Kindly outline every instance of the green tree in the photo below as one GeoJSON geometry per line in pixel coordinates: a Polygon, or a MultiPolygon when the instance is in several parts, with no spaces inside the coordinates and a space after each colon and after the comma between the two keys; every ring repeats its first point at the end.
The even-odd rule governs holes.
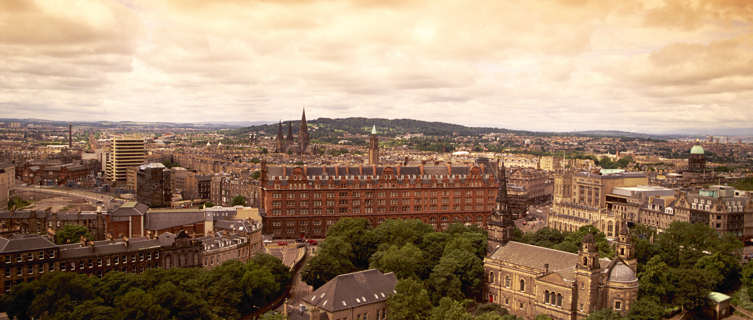
{"type": "Polygon", "coordinates": [[[473,316],[465,310],[465,306],[461,302],[445,297],[440,299],[438,306],[434,307],[431,311],[429,319],[432,320],[473,320],[473,316]]]}
{"type": "Polygon", "coordinates": [[[206,208],[210,208],[215,206],[215,204],[213,202],[209,201],[208,201],[204,203],[204,207],[206,208]]]}
{"type": "Polygon", "coordinates": [[[383,272],[394,272],[399,279],[420,279],[425,278],[428,274],[429,269],[426,268],[425,258],[419,248],[409,242],[401,247],[393,245],[385,250],[380,250],[374,253],[371,257],[371,267],[379,270],[383,272]]]}
{"type": "Polygon", "coordinates": [[[467,251],[459,250],[454,250],[444,254],[439,263],[434,267],[428,280],[429,286],[433,294],[432,299],[437,302],[441,297],[448,297],[456,300],[460,300],[467,297],[476,299],[480,297],[483,278],[483,265],[481,260],[475,255],[467,251]]]}
{"type": "Polygon", "coordinates": [[[252,173],[250,176],[252,179],[258,180],[260,178],[261,174],[262,173],[258,170],[257,170],[253,172],[252,173]]]}
{"type": "Polygon", "coordinates": [[[625,318],[611,309],[603,309],[591,313],[586,319],[589,320],[622,320],[625,318]]]}
{"type": "Polygon", "coordinates": [[[377,242],[368,220],[361,218],[345,218],[338,221],[327,230],[327,240],[331,237],[339,237],[352,246],[351,252],[352,252],[351,261],[354,266],[359,269],[366,269],[369,265],[369,259],[377,248],[377,242]]]}
{"type": "Polygon", "coordinates": [[[310,260],[303,268],[301,272],[301,279],[308,284],[316,288],[321,286],[339,274],[349,273],[358,270],[351,261],[353,256],[351,245],[339,237],[328,237],[321,245],[318,254],[310,260]]]}
{"type": "Polygon", "coordinates": [[[90,240],[94,240],[91,234],[87,228],[83,226],[74,224],[66,224],[60,229],[56,231],[55,236],[55,240],[56,244],[60,244],[73,243],[79,242],[81,237],[90,240]]]}
{"type": "Polygon", "coordinates": [[[169,312],[157,304],[157,299],[150,294],[139,288],[134,288],[123,295],[116,297],[114,305],[117,309],[117,315],[116,319],[123,320],[147,320],[154,319],[156,320],[167,319],[169,312]]]}
{"type": "Polygon", "coordinates": [[[381,244],[395,244],[402,245],[408,243],[412,243],[418,245],[422,243],[424,235],[433,232],[433,228],[429,225],[417,219],[406,220],[388,219],[381,223],[373,230],[374,238],[373,240],[381,244]]]}
{"type": "Polygon", "coordinates": [[[664,308],[655,297],[642,297],[632,304],[629,311],[627,318],[631,320],[650,320],[661,319],[664,315],[664,308]]]}
{"type": "Polygon", "coordinates": [[[237,195],[232,199],[231,204],[233,206],[245,206],[246,204],[246,198],[240,195],[237,195]]]}
{"type": "Polygon", "coordinates": [[[669,266],[663,262],[661,256],[654,256],[646,265],[643,272],[639,276],[639,287],[640,295],[643,296],[655,297],[665,303],[669,302],[674,294],[675,290],[672,284],[669,266]]]}
{"type": "Polygon", "coordinates": [[[387,308],[390,319],[401,320],[422,320],[428,318],[432,306],[428,292],[419,281],[411,279],[406,279],[398,281],[395,289],[396,293],[387,300],[387,308]]]}

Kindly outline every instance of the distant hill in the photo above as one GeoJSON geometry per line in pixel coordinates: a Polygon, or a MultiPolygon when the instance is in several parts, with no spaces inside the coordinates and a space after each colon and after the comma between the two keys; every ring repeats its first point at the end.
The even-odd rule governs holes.
{"type": "MultiPolygon", "coordinates": [[[[441,122],[432,122],[409,119],[393,119],[353,117],[349,118],[331,119],[333,118],[320,118],[308,121],[308,124],[318,127],[315,136],[326,136],[332,134],[340,134],[344,133],[353,134],[368,134],[374,125],[380,135],[393,136],[397,136],[412,133],[418,133],[429,136],[449,136],[453,135],[468,136],[491,133],[524,132],[498,128],[478,127],[468,127],[460,125],[441,122]]],[[[263,131],[268,135],[276,135],[278,123],[273,124],[252,126],[239,130],[239,133],[258,132],[263,131]]],[[[297,134],[299,125],[299,120],[292,120],[293,133],[297,134]]],[[[285,121],[283,124],[283,133],[287,135],[287,123],[292,121],[285,121]]]]}
{"type": "MultiPolygon", "coordinates": [[[[670,137],[666,135],[647,134],[619,131],[603,131],[549,132],[538,132],[486,127],[469,127],[461,125],[442,122],[433,122],[409,119],[393,119],[353,117],[336,119],[328,118],[320,118],[308,121],[309,124],[318,127],[317,131],[312,131],[312,138],[340,136],[344,133],[353,134],[362,134],[369,133],[375,124],[379,135],[390,136],[398,136],[410,133],[418,133],[428,136],[474,136],[491,133],[510,133],[537,136],[601,136],[646,139],[666,139],[670,137]]],[[[267,135],[276,135],[278,123],[253,126],[237,130],[238,134],[263,131],[267,135]]],[[[283,134],[287,136],[287,123],[291,121],[294,134],[298,134],[299,120],[289,120],[283,122],[283,134]]]]}

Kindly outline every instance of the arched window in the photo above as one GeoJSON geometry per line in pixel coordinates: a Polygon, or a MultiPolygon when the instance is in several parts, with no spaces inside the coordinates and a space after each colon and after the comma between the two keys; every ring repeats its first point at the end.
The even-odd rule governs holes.
{"type": "Polygon", "coordinates": [[[561,294],[557,294],[557,306],[561,307],[562,305],[562,296],[561,294]]]}
{"type": "Polygon", "coordinates": [[[494,282],[494,272],[490,272],[489,275],[489,282],[492,283],[494,282]]]}
{"type": "Polygon", "coordinates": [[[546,291],[545,292],[545,303],[548,304],[549,304],[550,300],[550,294],[548,290],[546,291]]]}
{"type": "Polygon", "coordinates": [[[520,291],[525,291],[525,281],[526,280],[522,279],[520,281],[520,291]]]}
{"type": "Polygon", "coordinates": [[[584,266],[588,266],[588,261],[587,257],[583,257],[583,264],[584,266]]]}
{"type": "Polygon", "coordinates": [[[509,276],[506,276],[505,279],[505,287],[510,288],[511,284],[511,280],[509,276]]]}

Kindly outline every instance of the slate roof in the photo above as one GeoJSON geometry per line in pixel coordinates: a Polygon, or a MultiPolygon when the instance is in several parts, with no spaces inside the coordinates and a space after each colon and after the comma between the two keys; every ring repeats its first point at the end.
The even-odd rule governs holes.
{"type": "Polygon", "coordinates": [[[0,237],[0,252],[4,253],[8,253],[26,251],[55,248],[55,244],[45,237],[44,236],[27,234],[14,234],[6,238],[0,237]]]}
{"type": "MultiPolygon", "coordinates": [[[[305,167],[304,175],[310,178],[319,177],[319,179],[338,178],[344,176],[356,176],[362,179],[377,175],[381,175],[386,167],[362,166],[364,167],[305,167]]],[[[423,166],[424,175],[429,176],[455,176],[459,178],[470,174],[471,170],[471,166],[454,166],[439,165],[435,166],[423,166]]],[[[273,180],[278,177],[284,183],[286,177],[292,177],[295,167],[277,166],[267,168],[267,180],[273,180]]],[[[415,176],[420,179],[421,168],[416,166],[409,167],[395,166],[393,169],[395,174],[407,178],[411,178],[415,176]]],[[[481,174],[494,178],[496,173],[494,165],[485,165],[481,174]]]]}
{"type": "Polygon", "coordinates": [[[145,221],[145,229],[152,230],[162,230],[170,228],[199,223],[205,221],[205,214],[200,210],[197,209],[193,210],[179,210],[171,211],[167,210],[161,211],[150,211],[147,215],[145,221]]]}
{"type": "Polygon", "coordinates": [[[146,212],[148,210],[148,206],[144,204],[133,201],[130,201],[125,203],[121,206],[110,213],[111,216],[143,216],[146,212]]]}
{"type": "MultiPolygon", "coordinates": [[[[508,243],[498,248],[491,256],[491,258],[497,260],[540,270],[541,272],[545,271],[545,264],[549,264],[549,271],[557,273],[561,276],[564,281],[574,281],[575,267],[578,262],[578,254],[522,243],[514,241],[509,241],[508,243]]],[[[599,264],[603,267],[607,266],[612,260],[601,258],[599,264]]]]}
{"type": "Polygon", "coordinates": [[[373,303],[385,301],[390,295],[394,294],[394,290],[397,280],[395,274],[391,272],[384,274],[375,269],[362,271],[339,275],[302,299],[306,302],[328,312],[335,312],[373,303]]]}
{"type": "Polygon", "coordinates": [[[130,239],[126,246],[126,242],[121,240],[115,241],[96,241],[93,246],[86,245],[82,247],[79,243],[60,246],[60,259],[84,257],[88,256],[107,255],[118,253],[137,252],[144,249],[160,247],[160,239],[154,239],[138,238],[136,239],[130,239]]]}

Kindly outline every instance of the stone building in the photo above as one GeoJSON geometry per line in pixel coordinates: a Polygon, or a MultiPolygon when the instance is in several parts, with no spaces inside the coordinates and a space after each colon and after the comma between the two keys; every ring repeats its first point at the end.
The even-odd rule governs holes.
{"type": "Polygon", "coordinates": [[[648,177],[643,172],[614,172],[603,169],[601,173],[564,171],[555,175],[554,188],[553,207],[547,219],[547,225],[551,228],[565,232],[572,232],[586,225],[593,225],[611,239],[617,236],[618,219],[607,208],[606,195],[612,192],[615,187],[628,187],[648,184],[648,177]]]}
{"type": "Polygon", "coordinates": [[[376,128],[374,124],[369,138],[368,161],[368,165],[379,165],[379,149],[378,138],[376,128]]]}
{"type": "Polygon", "coordinates": [[[38,234],[53,233],[66,225],[78,225],[86,227],[95,240],[101,240],[105,239],[105,220],[106,214],[100,211],[85,211],[74,213],[60,213],[37,210],[23,210],[14,212],[4,211],[0,211],[0,233],[34,233],[38,234]]]}
{"type": "Polygon", "coordinates": [[[342,274],[332,279],[309,295],[304,297],[302,305],[297,307],[284,306],[283,316],[291,320],[317,320],[326,319],[330,320],[341,319],[352,320],[363,319],[361,320],[372,319],[384,320],[388,319],[387,306],[386,301],[393,293],[398,280],[393,272],[383,273],[375,269],[371,269],[346,274],[342,274]]]}
{"type": "Polygon", "coordinates": [[[505,242],[484,260],[486,279],[485,295],[491,303],[498,304],[517,316],[529,319],[541,314],[550,316],[554,319],[584,319],[592,312],[607,308],[623,314],[627,313],[638,296],[638,281],[635,270],[636,266],[629,235],[624,231],[617,239],[617,257],[612,260],[599,257],[592,235],[585,235],[581,248],[577,254],[511,241],[505,242]]]}
{"type": "Polygon", "coordinates": [[[7,204],[10,198],[10,190],[15,184],[15,167],[11,164],[0,164],[0,204],[4,205],[7,204]]]}
{"type": "Polygon", "coordinates": [[[177,236],[165,233],[156,239],[143,238],[95,241],[84,241],[74,244],[56,245],[45,236],[16,234],[0,238],[0,260],[5,262],[5,279],[0,287],[0,293],[8,293],[12,287],[26,281],[36,280],[46,273],[54,271],[81,273],[101,277],[109,271],[140,272],[153,268],[192,267],[200,266],[201,242],[190,238],[183,234],[177,236]]]}
{"type": "Polygon", "coordinates": [[[553,187],[553,181],[550,176],[546,171],[528,168],[511,168],[506,175],[509,200],[508,203],[512,211],[513,215],[520,217],[524,216],[529,206],[536,204],[542,204],[552,201],[553,187]]]}
{"type": "Polygon", "coordinates": [[[498,183],[496,176],[498,164],[481,158],[474,164],[466,166],[398,166],[322,167],[268,167],[262,164],[261,183],[261,209],[265,233],[279,238],[324,237],[328,227],[341,218],[348,217],[367,218],[374,226],[387,219],[418,219],[439,229],[443,229],[452,223],[469,223],[484,227],[495,204],[498,183]]]}

